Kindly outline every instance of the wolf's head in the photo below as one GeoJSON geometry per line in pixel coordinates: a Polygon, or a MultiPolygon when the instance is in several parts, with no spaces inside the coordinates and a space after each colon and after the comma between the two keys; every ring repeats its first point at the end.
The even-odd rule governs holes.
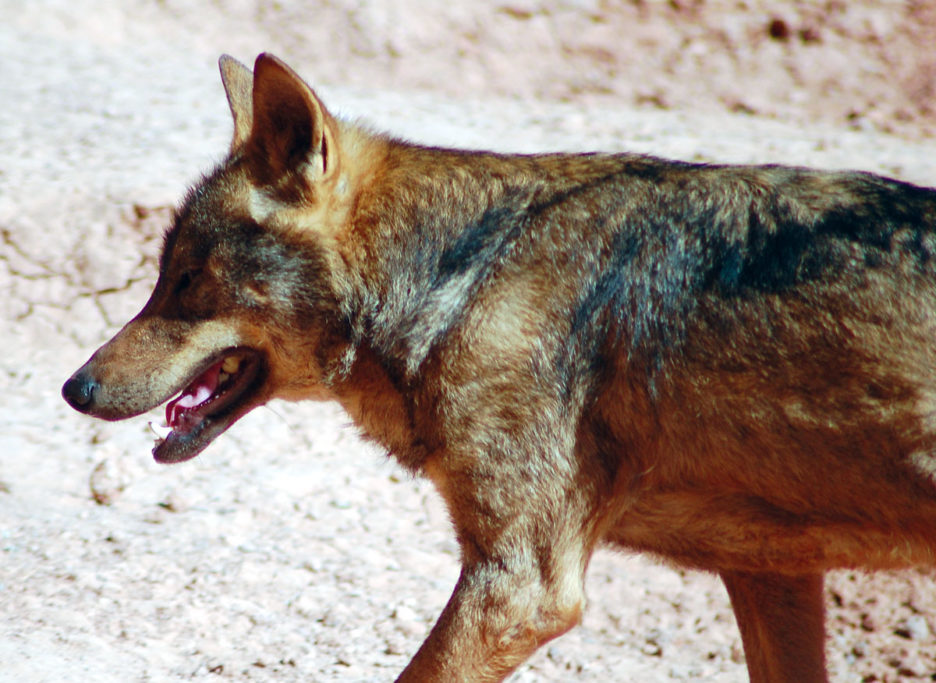
{"type": "Polygon", "coordinates": [[[157,462],[178,462],[194,457],[241,416],[272,398],[321,398],[327,396],[328,361],[346,337],[346,311],[342,312],[342,262],[333,246],[351,205],[348,176],[341,169],[341,124],[329,114],[312,90],[287,66],[271,55],[259,56],[253,72],[229,56],[220,58],[222,78],[235,122],[229,158],[191,190],[179,208],[166,235],[155,289],[142,311],[65,383],[62,396],[77,410],[103,419],[118,420],[141,414],[167,401],[165,432],[153,451],[157,462]]]}

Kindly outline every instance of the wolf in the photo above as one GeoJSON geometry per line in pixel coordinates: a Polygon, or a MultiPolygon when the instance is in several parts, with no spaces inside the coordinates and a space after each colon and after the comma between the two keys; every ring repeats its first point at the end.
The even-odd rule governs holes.
{"type": "Polygon", "coordinates": [[[129,419],[165,403],[166,427],[152,453],[167,464],[192,459],[248,411],[273,399],[338,401],[365,436],[381,445],[409,471],[430,478],[448,507],[461,552],[462,571],[447,606],[398,681],[501,681],[543,643],[574,627],[585,605],[583,579],[593,552],[601,546],[646,552],[671,563],[721,575],[737,618],[752,682],[825,681],[823,574],[836,567],[891,568],[933,565],[936,551],[936,191],[863,172],[826,172],[792,167],[699,165],[632,154],[506,154],[419,146],[332,116],[312,89],[279,58],[262,53],[251,70],[227,55],[219,63],[234,122],[228,157],[189,190],[166,233],[155,288],[142,310],[63,385],[63,396],[77,411],[108,420],[129,419]]]}

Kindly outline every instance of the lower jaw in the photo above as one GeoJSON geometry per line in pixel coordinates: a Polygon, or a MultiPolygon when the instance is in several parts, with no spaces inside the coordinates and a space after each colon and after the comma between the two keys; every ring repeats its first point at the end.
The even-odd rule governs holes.
{"type": "MultiPolygon", "coordinates": [[[[187,461],[197,456],[212,442],[215,435],[202,435],[207,425],[207,420],[203,420],[191,430],[185,433],[173,431],[165,438],[157,442],[152,451],[155,461],[164,464],[172,464],[187,461]]],[[[218,433],[225,430],[221,429],[218,433]]]]}

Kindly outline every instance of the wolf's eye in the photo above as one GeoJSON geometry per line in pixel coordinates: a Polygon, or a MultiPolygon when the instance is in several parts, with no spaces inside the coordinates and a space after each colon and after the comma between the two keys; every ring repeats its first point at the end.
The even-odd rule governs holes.
{"type": "Polygon", "coordinates": [[[179,279],[176,288],[176,293],[180,293],[188,289],[201,272],[201,269],[193,269],[183,273],[179,279]]]}

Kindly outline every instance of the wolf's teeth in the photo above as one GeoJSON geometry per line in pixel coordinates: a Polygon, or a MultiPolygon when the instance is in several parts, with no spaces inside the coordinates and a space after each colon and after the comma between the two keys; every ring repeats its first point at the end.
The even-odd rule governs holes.
{"type": "Polygon", "coordinates": [[[240,363],[240,359],[233,356],[229,356],[224,359],[221,367],[222,371],[230,375],[235,373],[238,371],[240,363]]]}
{"type": "Polygon", "coordinates": [[[230,375],[229,374],[224,372],[220,372],[218,376],[218,383],[221,384],[225,383],[230,377],[230,375]]]}
{"type": "Polygon", "coordinates": [[[173,431],[171,427],[155,424],[152,420],[148,424],[150,429],[154,435],[163,440],[167,439],[172,432],[173,431]]]}

